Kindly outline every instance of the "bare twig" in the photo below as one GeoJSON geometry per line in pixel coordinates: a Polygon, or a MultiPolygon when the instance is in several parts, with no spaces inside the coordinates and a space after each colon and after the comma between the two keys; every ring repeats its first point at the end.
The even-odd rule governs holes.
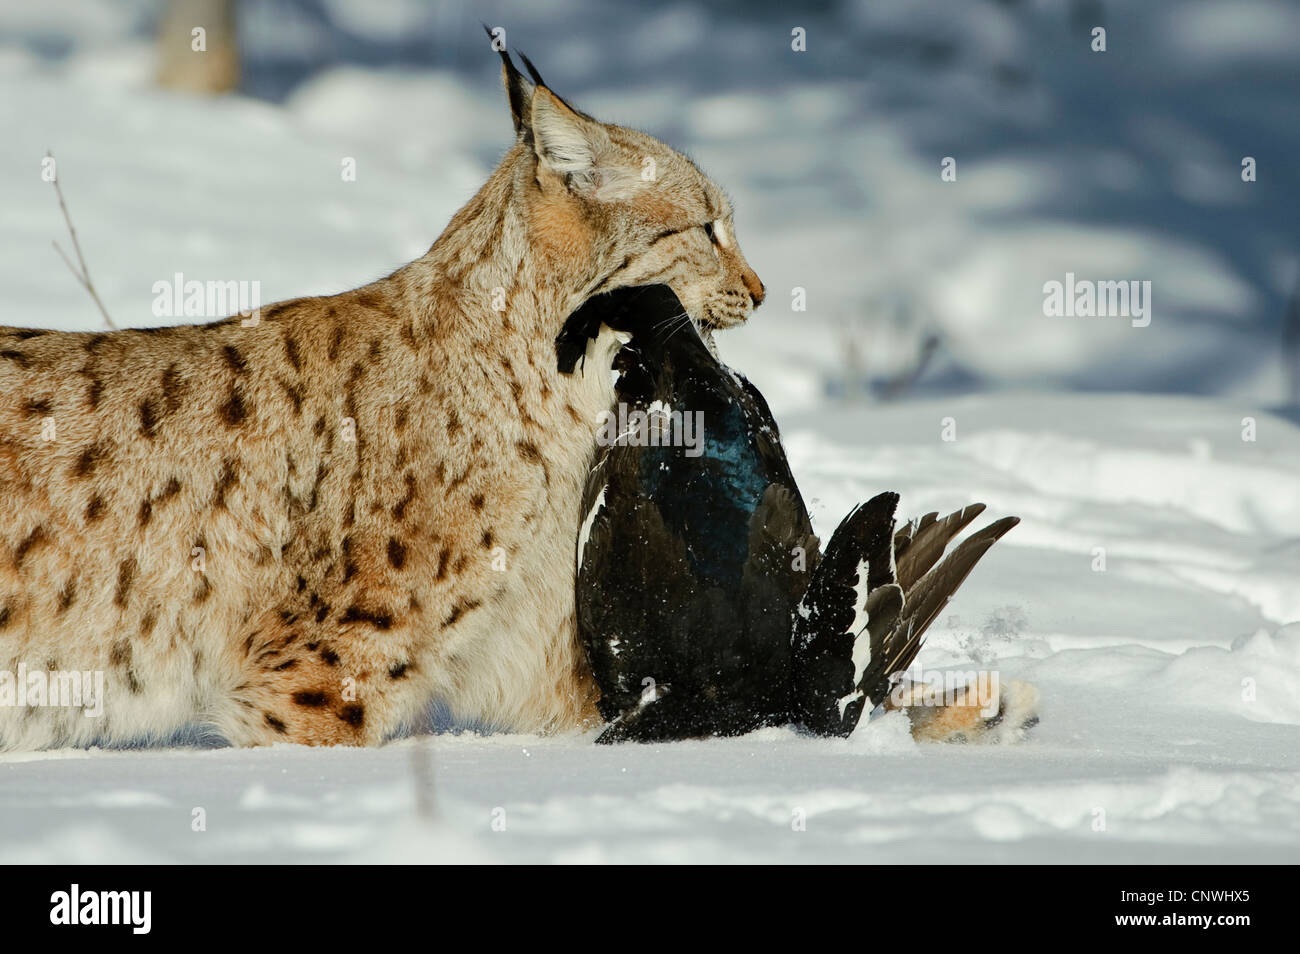
{"type": "MultiPolygon", "coordinates": [[[[57,242],[51,242],[80,283],[90,295],[99,309],[109,330],[117,330],[117,326],[110,317],[91,281],[82,251],[59,184],[59,178],[56,164],[52,183],[55,189],[61,211],[65,220],[80,267],[79,270],[57,242]]],[[[53,159],[52,153],[47,151],[47,157],[53,159]]]]}

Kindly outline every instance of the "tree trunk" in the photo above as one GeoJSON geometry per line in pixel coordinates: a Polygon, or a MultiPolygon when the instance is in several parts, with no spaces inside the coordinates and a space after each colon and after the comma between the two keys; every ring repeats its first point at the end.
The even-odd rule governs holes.
{"type": "Polygon", "coordinates": [[[159,23],[158,36],[159,66],[156,80],[161,87],[203,94],[219,94],[235,89],[239,83],[240,73],[234,0],[169,0],[159,23]]]}

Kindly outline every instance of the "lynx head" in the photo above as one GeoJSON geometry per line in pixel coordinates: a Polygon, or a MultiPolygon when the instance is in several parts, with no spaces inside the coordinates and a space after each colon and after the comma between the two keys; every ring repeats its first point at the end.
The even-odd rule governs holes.
{"type": "Polygon", "coordinates": [[[724,193],[687,158],[645,133],[598,121],[577,110],[550,90],[526,57],[521,57],[532,78],[532,83],[515,68],[508,53],[502,52],[503,69],[521,157],[533,179],[529,185],[529,227],[534,242],[593,276],[583,291],[586,295],[628,286],[661,283],[669,285],[700,328],[709,331],[741,324],[764,299],[764,285],[742,255],[734,233],[732,209],[724,193]]]}

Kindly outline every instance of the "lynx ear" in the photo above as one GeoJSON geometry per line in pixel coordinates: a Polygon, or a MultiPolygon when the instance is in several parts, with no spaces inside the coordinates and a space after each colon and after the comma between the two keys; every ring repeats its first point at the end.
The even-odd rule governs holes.
{"type": "MultiPolygon", "coordinates": [[[[514,127],[517,135],[529,139],[531,132],[528,125],[531,112],[531,105],[534,89],[533,85],[522,75],[505,49],[499,49],[499,54],[502,60],[503,81],[507,92],[514,127]]],[[[490,28],[484,23],[484,29],[495,45],[497,39],[490,28]]]]}
{"type": "Polygon", "coordinates": [[[503,77],[507,91],[516,134],[528,138],[531,132],[528,124],[530,115],[534,88],[514,67],[507,54],[503,54],[503,77]]]}
{"type": "Polygon", "coordinates": [[[530,126],[533,133],[535,149],[539,161],[548,169],[563,176],[582,176],[593,171],[597,164],[598,153],[605,137],[599,126],[575,112],[544,86],[536,86],[532,97],[530,126]]]}
{"type": "Polygon", "coordinates": [[[600,123],[572,108],[542,83],[534,68],[524,56],[524,61],[536,83],[531,100],[531,116],[528,124],[539,167],[563,178],[566,188],[573,193],[602,202],[614,202],[630,199],[638,194],[642,185],[638,170],[629,166],[614,146],[600,123]]]}

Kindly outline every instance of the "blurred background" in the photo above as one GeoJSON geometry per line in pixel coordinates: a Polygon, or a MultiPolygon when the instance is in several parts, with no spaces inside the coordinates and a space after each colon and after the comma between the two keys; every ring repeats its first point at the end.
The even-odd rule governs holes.
{"type": "Polygon", "coordinates": [[[796,5],[758,0],[503,3],[427,0],[5,0],[0,8],[0,209],[0,324],[93,328],[96,308],[50,246],[67,234],[39,161],[51,149],[91,275],[110,314],[122,325],[167,324],[149,310],[158,279],[260,280],[262,301],[354,288],[423,253],[509,145],[512,134],[498,66],[481,24],[505,28],[509,48],[526,52],[556,90],[596,117],[645,129],[693,156],[734,198],[740,242],[770,293],[748,328],[721,336],[724,358],[752,375],[780,414],[836,402],[875,402],[1004,389],[1192,393],[1283,409],[1300,401],[1300,180],[1300,5],[1284,0],[966,0],[824,0],[796,5]],[[1151,281],[1152,323],[1140,329],[1124,318],[1045,317],[1043,282],[1078,279],[1151,281]],[[1254,158],[1257,181],[1242,181],[1243,158],[1254,158]],[[204,26],[206,50],[193,52],[193,27],[204,26]],[[955,181],[940,177],[944,157],[955,159],[955,181]],[[355,182],[340,173],[354,159],[355,182]]]}

